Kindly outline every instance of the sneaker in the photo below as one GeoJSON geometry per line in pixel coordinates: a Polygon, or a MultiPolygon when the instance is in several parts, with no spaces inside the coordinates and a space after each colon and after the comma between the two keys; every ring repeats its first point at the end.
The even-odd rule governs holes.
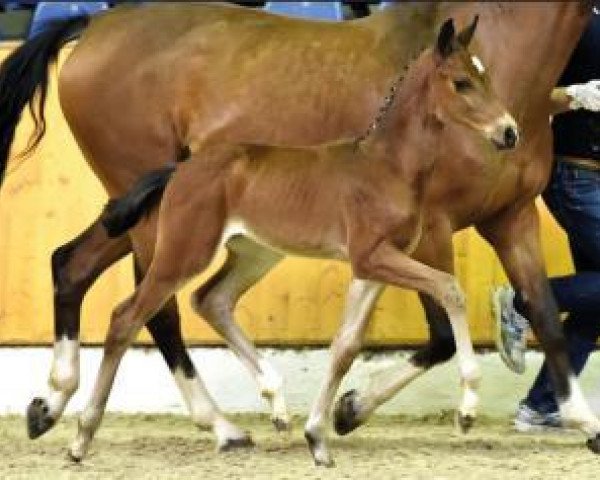
{"type": "Polygon", "coordinates": [[[516,430],[520,432],[537,432],[555,428],[561,428],[562,425],[559,412],[542,413],[531,408],[526,403],[521,402],[518,409],[513,423],[516,430]]]}
{"type": "Polygon", "coordinates": [[[521,374],[525,371],[526,332],[528,325],[527,320],[515,310],[513,302],[515,294],[513,289],[507,286],[503,286],[497,288],[492,291],[492,306],[495,323],[495,344],[500,355],[507,367],[516,373],[521,374]]]}

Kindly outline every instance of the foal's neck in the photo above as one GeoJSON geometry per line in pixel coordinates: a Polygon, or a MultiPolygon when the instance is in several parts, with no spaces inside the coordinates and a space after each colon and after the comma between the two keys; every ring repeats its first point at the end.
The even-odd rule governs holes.
{"type": "Polygon", "coordinates": [[[418,60],[416,65],[407,72],[406,78],[396,84],[389,104],[366,138],[361,141],[361,150],[367,157],[380,159],[395,164],[405,161],[409,157],[426,155],[431,157],[431,151],[434,147],[432,136],[436,130],[433,124],[429,121],[428,74],[428,58],[418,60]]]}

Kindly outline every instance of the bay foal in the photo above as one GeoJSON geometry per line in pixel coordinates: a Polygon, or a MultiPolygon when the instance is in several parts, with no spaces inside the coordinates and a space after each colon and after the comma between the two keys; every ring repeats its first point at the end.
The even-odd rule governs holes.
{"type": "MultiPolygon", "coordinates": [[[[188,144],[199,148],[212,142],[311,145],[356,136],[364,130],[400,66],[432,39],[435,26],[448,16],[465,23],[480,13],[482,26],[472,47],[487,66],[496,92],[522,126],[519,148],[496,153],[483,142],[470,142],[449,128],[446,132],[444,155],[432,177],[425,234],[414,257],[439,269],[453,272],[452,233],[473,225],[493,247],[510,280],[526,300],[529,319],[547,357],[561,407],[561,416],[585,432],[593,450],[600,450],[600,424],[585,401],[570,368],[557,310],[548,285],[541,253],[538,213],[534,201],[546,184],[552,164],[549,96],[592,12],[592,1],[570,2],[403,2],[353,22],[317,22],[279,16],[229,5],[174,2],[148,3],[143,8],[119,7],[92,19],[80,18],[52,28],[18,47],[0,67],[0,172],[5,169],[14,129],[27,102],[38,115],[35,140],[43,136],[43,110],[49,65],[68,38],[82,37],[60,70],[58,82],[62,110],[89,165],[112,196],[120,196],[142,175],[184,155],[188,144]],[[517,52],[527,51],[527,63],[517,52]],[[285,101],[287,108],[273,108],[285,101]]],[[[55,293],[55,350],[47,395],[34,399],[27,413],[30,437],[40,436],[55,424],[78,386],[80,309],[85,293],[104,270],[133,249],[140,272],[148,268],[155,242],[156,214],[131,234],[111,239],[98,221],[52,255],[52,270],[55,293]]],[[[251,259],[240,240],[229,245],[227,264],[206,285],[199,300],[206,321],[225,338],[257,382],[261,395],[271,400],[273,421],[285,426],[287,419],[281,379],[234,321],[233,308],[238,298],[284,256],[266,249],[251,259]]],[[[175,300],[168,302],[147,325],[176,380],[196,425],[213,428],[219,447],[243,443],[244,431],[227,421],[205,389],[184,347],[175,300]]],[[[360,424],[375,407],[409,382],[454,355],[454,338],[445,312],[426,295],[420,295],[429,329],[429,340],[405,362],[389,370],[386,382],[344,398],[336,426],[341,433],[360,424]]]]}
{"type": "Polygon", "coordinates": [[[464,136],[477,132],[499,149],[515,147],[518,138],[516,122],[495,97],[480,60],[470,55],[466,48],[474,33],[476,22],[456,36],[451,19],[442,25],[435,47],[424,52],[409,69],[405,79],[395,82],[380,116],[365,135],[356,140],[308,148],[290,148],[259,145],[215,145],[198,152],[192,151],[190,160],[180,165],[167,186],[160,207],[156,250],[146,275],[132,296],[114,310],[106,342],[104,358],[90,402],[82,414],[77,436],[69,452],[74,460],[82,459],[100,422],[120,359],[141,328],[188,280],[209,266],[219,246],[242,240],[249,254],[266,248],[296,255],[349,260],[353,271],[341,329],[332,346],[332,359],[319,395],[304,432],[317,465],[333,465],[322,430],[339,384],[360,345],[359,334],[365,329],[373,301],[377,298],[384,284],[415,289],[432,297],[447,311],[456,341],[463,396],[459,408],[460,418],[471,419],[475,416],[479,371],[474,356],[465,315],[464,295],[455,277],[410,258],[421,239],[428,180],[444,147],[439,140],[444,129],[453,124],[464,136]]]}

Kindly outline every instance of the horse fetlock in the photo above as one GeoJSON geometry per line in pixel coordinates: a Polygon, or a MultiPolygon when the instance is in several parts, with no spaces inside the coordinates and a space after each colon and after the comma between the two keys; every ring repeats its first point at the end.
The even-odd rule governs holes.
{"type": "Polygon", "coordinates": [[[482,376],[481,369],[478,363],[475,359],[464,360],[460,368],[460,371],[463,383],[474,389],[478,389],[482,376]]]}
{"type": "Polygon", "coordinates": [[[574,377],[569,378],[570,394],[566,400],[559,403],[559,409],[562,422],[568,426],[573,426],[578,428],[591,438],[600,434],[600,421],[593,413],[585,399],[577,381],[574,377]]]}
{"type": "Polygon", "coordinates": [[[222,416],[218,416],[214,421],[213,426],[213,431],[217,439],[217,451],[224,452],[240,448],[246,448],[253,447],[254,443],[250,434],[242,430],[237,426],[222,416]]]}
{"type": "Polygon", "coordinates": [[[88,450],[91,439],[91,435],[84,433],[80,431],[75,439],[72,443],[68,451],[68,457],[72,462],[78,463],[82,461],[86,454],[88,450]]]}
{"type": "Polygon", "coordinates": [[[285,423],[289,423],[289,416],[287,412],[287,408],[283,388],[284,383],[283,378],[270,363],[263,359],[259,360],[259,367],[260,373],[257,378],[261,396],[271,404],[273,416],[273,420],[278,419],[285,423]]]}

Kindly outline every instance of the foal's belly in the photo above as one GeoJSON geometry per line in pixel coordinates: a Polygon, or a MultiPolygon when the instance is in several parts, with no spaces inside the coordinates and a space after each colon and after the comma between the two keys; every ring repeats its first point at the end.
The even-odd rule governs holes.
{"type": "Polygon", "coordinates": [[[312,229],[301,224],[290,221],[281,223],[276,226],[267,226],[241,218],[231,218],[227,222],[222,235],[221,245],[225,245],[229,239],[238,236],[243,236],[267,248],[285,255],[292,255],[313,258],[346,260],[348,256],[348,250],[345,241],[341,239],[335,228],[317,229],[312,229]]]}

